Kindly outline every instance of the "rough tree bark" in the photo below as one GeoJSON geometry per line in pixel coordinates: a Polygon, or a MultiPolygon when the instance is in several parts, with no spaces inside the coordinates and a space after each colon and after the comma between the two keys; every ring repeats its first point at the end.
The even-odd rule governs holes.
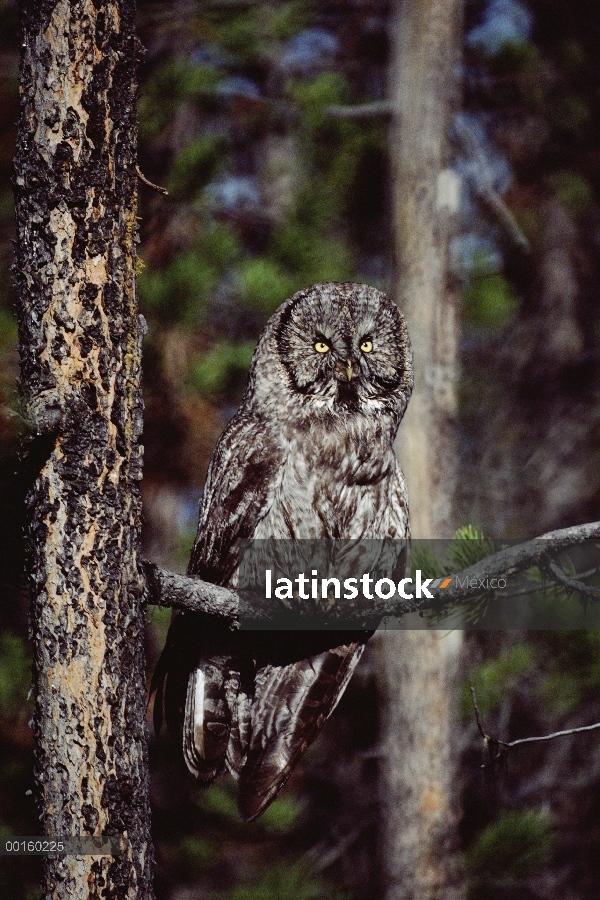
{"type": "Polygon", "coordinates": [[[28,498],[29,516],[28,544],[34,650],[36,776],[43,833],[55,836],[105,834],[127,837],[126,850],[120,858],[80,856],[45,861],[43,898],[150,898],[152,861],[144,723],[143,586],[138,570],[139,546],[142,406],[139,386],[141,330],[135,297],[136,171],[136,67],[135,6],[133,0],[20,0],[22,22],[21,101],[15,183],[17,220],[17,280],[23,407],[45,455],[28,498]]]}
{"type": "MultiPolygon", "coordinates": [[[[458,200],[458,184],[449,164],[448,135],[459,92],[462,0],[396,0],[392,7],[390,97],[393,113],[390,131],[394,228],[397,273],[396,298],[405,315],[415,358],[415,388],[399,434],[399,456],[407,479],[412,533],[415,538],[450,538],[454,529],[452,503],[455,491],[457,451],[454,429],[457,371],[456,292],[448,281],[449,242],[458,200]]],[[[378,645],[382,699],[383,748],[381,777],[383,894],[386,900],[454,900],[462,895],[461,873],[458,865],[455,799],[456,758],[452,724],[460,635],[407,631],[382,634],[378,645]]]]}

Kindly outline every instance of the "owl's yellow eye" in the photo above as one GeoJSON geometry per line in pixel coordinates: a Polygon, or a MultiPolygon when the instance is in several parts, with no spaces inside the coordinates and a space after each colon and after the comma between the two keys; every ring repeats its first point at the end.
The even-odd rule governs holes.
{"type": "Polygon", "coordinates": [[[329,345],[323,341],[317,341],[314,345],[314,349],[319,353],[323,354],[328,353],[330,349],[329,345]]]}
{"type": "Polygon", "coordinates": [[[361,351],[365,353],[370,353],[373,349],[373,344],[371,340],[365,340],[361,343],[360,347],[361,351]]]}

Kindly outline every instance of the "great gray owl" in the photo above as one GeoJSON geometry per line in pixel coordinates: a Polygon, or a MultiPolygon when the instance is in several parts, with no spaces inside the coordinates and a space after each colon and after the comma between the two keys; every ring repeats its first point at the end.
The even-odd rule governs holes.
{"type": "MultiPolygon", "coordinates": [[[[237,412],[218,441],[209,466],[188,574],[220,585],[236,586],[241,541],[250,538],[405,539],[410,535],[405,481],[393,451],[393,442],[412,390],[412,360],[407,331],[401,312],[383,293],[369,286],[349,283],[329,283],[309,287],[287,300],[270,319],[261,336],[250,367],[248,387],[237,412]]],[[[155,723],[160,730],[163,707],[170,730],[179,731],[183,720],[183,751],[189,771],[202,782],[211,782],[225,767],[239,779],[239,808],[246,821],[256,818],[274,798],[338,702],[363,652],[366,633],[323,632],[234,632],[217,621],[210,627],[193,612],[176,614],[154,675],[155,723]]]]}

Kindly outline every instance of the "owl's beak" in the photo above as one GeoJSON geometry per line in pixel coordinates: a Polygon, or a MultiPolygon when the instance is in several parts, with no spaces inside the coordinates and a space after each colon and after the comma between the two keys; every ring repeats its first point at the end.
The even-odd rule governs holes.
{"type": "Polygon", "coordinates": [[[345,370],[347,377],[348,381],[352,381],[351,380],[353,376],[353,369],[352,362],[349,358],[346,362],[345,370]]]}

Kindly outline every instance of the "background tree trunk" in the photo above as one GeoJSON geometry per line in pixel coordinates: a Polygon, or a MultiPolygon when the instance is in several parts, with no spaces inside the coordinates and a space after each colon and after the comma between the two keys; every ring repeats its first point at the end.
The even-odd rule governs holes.
{"type": "Polygon", "coordinates": [[[21,356],[21,386],[26,414],[35,430],[41,463],[28,499],[30,514],[28,540],[34,650],[36,775],[43,832],[51,836],[109,834],[127,837],[125,854],[116,859],[82,856],[47,861],[42,891],[44,898],[150,898],[152,861],[144,716],[143,591],[138,574],[142,406],[140,391],[141,328],[135,299],[136,115],[135,6],[131,0],[109,0],[105,3],[22,0],[21,106],[16,167],[17,244],[16,272],[21,356]]]}
{"type": "MultiPolygon", "coordinates": [[[[406,317],[415,357],[415,389],[399,434],[399,454],[408,484],[412,533],[415,538],[447,537],[452,535],[457,456],[454,420],[456,407],[457,359],[456,291],[448,282],[449,241],[458,205],[458,180],[449,166],[449,130],[459,94],[462,0],[396,0],[392,15],[392,52],[390,96],[394,113],[391,131],[394,230],[397,272],[396,299],[406,317]]],[[[452,723],[460,634],[413,632],[388,632],[379,638],[379,659],[383,709],[382,814],[383,893],[386,900],[451,900],[462,895],[460,869],[458,865],[455,799],[457,759],[452,723]]]]}

